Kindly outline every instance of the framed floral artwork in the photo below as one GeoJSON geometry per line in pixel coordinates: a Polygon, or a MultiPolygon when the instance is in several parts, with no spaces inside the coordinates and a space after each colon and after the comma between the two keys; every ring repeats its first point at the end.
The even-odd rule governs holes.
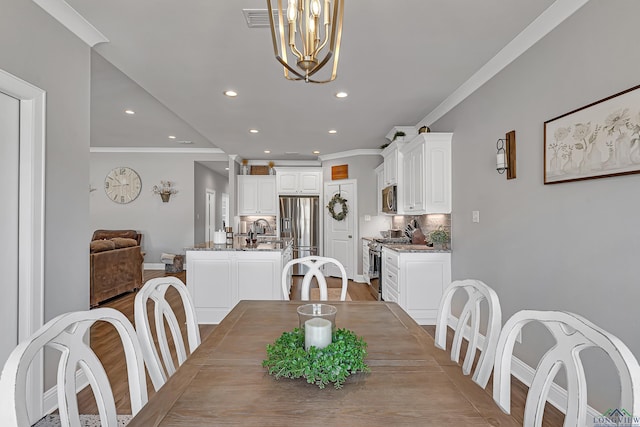
{"type": "Polygon", "coordinates": [[[592,179],[619,175],[640,173],[640,85],[639,85],[560,116],[544,122],[544,184],[553,184],[563,182],[592,179]]]}

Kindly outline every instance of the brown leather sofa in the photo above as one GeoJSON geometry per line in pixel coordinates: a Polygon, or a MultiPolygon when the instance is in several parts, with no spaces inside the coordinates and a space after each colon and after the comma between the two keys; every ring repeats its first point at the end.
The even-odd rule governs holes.
{"type": "Polygon", "coordinates": [[[92,237],[90,253],[90,305],[94,307],[107,300],[123,293],[133,291],[141,287],[143,278],[143,253],[140,245],[143,236],[134,230],[96,230],[92,237]]]}

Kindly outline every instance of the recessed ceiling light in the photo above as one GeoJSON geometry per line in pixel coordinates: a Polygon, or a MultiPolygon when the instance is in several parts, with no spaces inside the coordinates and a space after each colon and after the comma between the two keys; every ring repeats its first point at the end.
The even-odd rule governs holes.
{"type": "Polygon", "coordinates": [[[232,90],[227,90],[223,92],[225,96],[230,97],[236,97],[238,95],[237,92],[236,92],[232,90]]]}
{"type": "Polygon", "coordinates": [[[338,98],[345,98],[349,95],[347,94],[349,93],[342,91],[337,93],[334,95],[338,98]]]}
{"type": "Polygon", "coordinates": [[[272,152],[269,150],[264,150],[265,155],[266,154],[270,154],[272,152]]]}
{"type": "Polygon", "coordinates": [[[317,154],[315,155],[320,154],[320,151],[316,150],[315,150],[314,149],[313,154],[317,154]]]}
{"type": "Polygon", "coordinates": [[[135,113],[136,112],[130,109],[126,109],[125,112],[126,114],[130,115],[134,115],[135,113]]]}
{"type": "Polygon", "coordinates": [[[225,167],[225,170],[228,171],[229,169],[229,167],[225,167]]]}
{"type": "Polygon", "coordinates": [[[330,134],[336,134],[337,132],[337,130],[333,129],[332,129],[327,132],[330,134]]]}
{"type": "Polygon", "coordinates": [[[256,129],[250,129],[249,132],[255,134],[259,133],[260,132],[256,129]]]}
{"type": "Polygon", "coordinates": [[[176,139],[176,136],[172,135],[169,135],[168,138],[171,139],[176,139]]]}

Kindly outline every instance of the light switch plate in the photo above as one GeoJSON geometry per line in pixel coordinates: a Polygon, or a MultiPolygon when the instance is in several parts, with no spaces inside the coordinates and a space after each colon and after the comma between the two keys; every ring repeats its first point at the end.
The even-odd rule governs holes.
{"type": "Polygon", "coordinates": [[[479,211],[472,211],[472,222],[475,223],[479,223],[479,211]]]}

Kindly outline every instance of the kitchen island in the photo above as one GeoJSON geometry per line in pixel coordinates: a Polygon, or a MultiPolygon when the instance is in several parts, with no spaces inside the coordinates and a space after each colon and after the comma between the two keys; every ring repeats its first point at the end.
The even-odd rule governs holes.
{"type": "Polygon", "coordinates": [[[193,298],[199,323],[218,324],[240,300],[283,300],[281,278],[283,266],[292,258],[292,239],[266,240],[257,241],[255,245],[247,245],[244,237],[235,237],[232,244],[215,244],[209,242],[185,249],[187,270],[187,287],[193,298]]]}

